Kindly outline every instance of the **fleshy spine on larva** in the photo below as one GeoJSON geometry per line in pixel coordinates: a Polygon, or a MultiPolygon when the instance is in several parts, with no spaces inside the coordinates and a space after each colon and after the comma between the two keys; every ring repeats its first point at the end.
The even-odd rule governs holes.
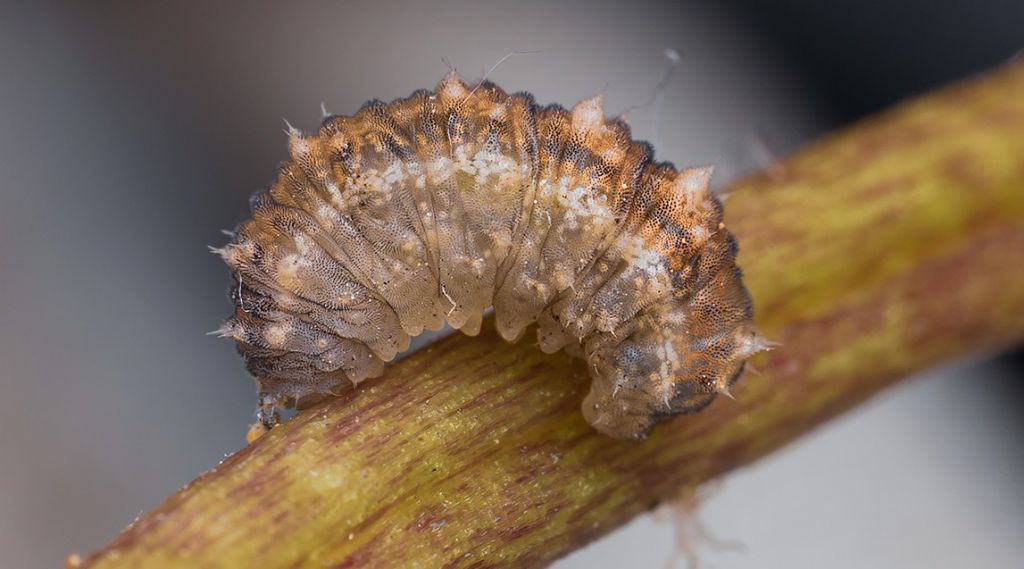
{"type": "Polygon", "coordinates": [[[258,384],[262,422],[273,423],[273,406],[296,406],[383,373],[384,363],[409,346],[410,337],[448,324],[471,336],[479,333],[485,309],[493,305],[497,330],[507,341],[516,341],[536,322],[540,347],[548,353],[562,349],[587,360],[593,382],[581,408],[590,425],[617,438],[643,438],[655,423],[674,414],[698,411],[733,384],[750,356],[769,347],[752,325],[752,305],[735,262],[737,243],[722,223],[722,204],[709,190],[710,167],[681,169],[653,161],[650,145],[633,140],[623,120],[605,120],[600,96],[582,101],[569,110],[556,106],[539,107],[528,93],[508,95],[489,81],[470,88],[453,72],[433,92],[422,90],[390,103],[370,101],[353,116],[328,116],[316,134],[306,136],[288,126],[290,160],[281,165],[275,183],[251,199],[252,218],[234,231],[234,240],[218,251],[233,271],[232,297],[237,309],[218,332],[235,340],[258,384]]]}

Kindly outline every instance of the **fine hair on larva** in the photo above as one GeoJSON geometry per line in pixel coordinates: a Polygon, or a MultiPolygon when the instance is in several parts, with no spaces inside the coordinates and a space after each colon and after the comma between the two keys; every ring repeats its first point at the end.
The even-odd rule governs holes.
{"type": "Polygon", "coordinates": [[[289,159],[281,165],[273,185],[251,198],[251,219],[238,226],[230,243],[217,251],[232,269],[231,296],[237,308],[218,332],[234,339],[257,383],[264,424],[273,423],[273,406],[294,407],[382,374],[386,363],[408,347],[411,337],[446,324],[469,335],[479,334],[485,310],[493,306],[496,330],[511,343],[536,324],[539,347],[547,353],[562,350],[586,360],[592,382],[581,409],[587,421],[603,433],[623,439],[643,438],[655,423],[675,414],[698,411],[729,389],[750,356],[769,347],[752,326],[752,304],[735,261],[738,245],[723,223],[722,204],[709,189],[711,167],[682,168],[653,161],[650,145],[633,140],[624,121],[604,118],[601,96],[583,100],[569,110],[556,105],[538,106],[527,92],[509,95],[487,80],[470,87],[452,71],[432,91],[422,90],[392,102],[369,101],[353,116],[328,116],[313,135],[288,127],[289,159]]]}

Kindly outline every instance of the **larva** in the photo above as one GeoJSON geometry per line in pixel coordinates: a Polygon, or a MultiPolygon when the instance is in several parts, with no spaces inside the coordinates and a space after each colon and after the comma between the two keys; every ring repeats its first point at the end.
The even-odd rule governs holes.
{"type": "Polygon", "coordinates": [[[709,190],[710,168],[677,168],[653,161],[650,145],[633,140],[625,122],[605,119],[600,96],[582,101],[569,110],[554,105],[540,108],[527,93],[508,95],[491,82],[469,87],[452,72],[432,91],[422,90],[390,103],[370,101],[353,116],[328,116],[316,134],[306,136],[289,127],[290,160],[281,165],[275,183],[251,199],[252,217],[236,230],[233,241],[218,251],[232,270],[235,310],[219,332],[235,339],[256,381],[264,412],[273,405],[292,406],[383,373],[384,364],[409,346],[410,337],[448,324],[471,336],[479,333],[484,312],[493,305],[498,333],[514,343],[536,322],[539,345],[546,353],[564,349],[588,362],[593,382],[581,408],[590,425],[616,438],[643,438],[655,423],[671,415],[698,411],[737,380],[747,358],[768,346],[752,325],[752,304],[735,263],[737,244],[722,222],[722,204],[709,190]]]}

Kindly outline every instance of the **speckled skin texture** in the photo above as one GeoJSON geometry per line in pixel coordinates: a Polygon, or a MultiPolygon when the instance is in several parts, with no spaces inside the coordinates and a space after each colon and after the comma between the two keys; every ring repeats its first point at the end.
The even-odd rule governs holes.
{"type": "Polygon", "coordinates": [[[272,187],[252,198],[252,219],[239,227],[232,242],[219,251],[234,273],[232,296],[237,308],[220,332],[236,340],[263,398],[290,406],[382,374],[385,363],[407,348],[411,337],[447,324],[471,336],[479,333],[485,309],[494,306],[496,328],[507,341],[516,341],[536,322],[540,347],[549,353],[563,349],[588,361],[593,382],[581,408],[589,423],[617,438],[642,438],[659,419],[703,408],[738,377],[748,356],[768,347],[752,327],[752,306],[735,263],[737,244],[722,222],[722,203],[708,190],[710,168],[679,169],[652,161],[649,145],[633,141],[625,122],[604,119],[599,96],[580,102],[570,110],[556,106],[538,107],[529,94],[508,95],[490,82],[469,86],[452,73],[432,91],[421,91],[393,103],[370,102],[352,117],[329,116],[315,135],[289,131],[290,160],[283,164],[272,187]]]}

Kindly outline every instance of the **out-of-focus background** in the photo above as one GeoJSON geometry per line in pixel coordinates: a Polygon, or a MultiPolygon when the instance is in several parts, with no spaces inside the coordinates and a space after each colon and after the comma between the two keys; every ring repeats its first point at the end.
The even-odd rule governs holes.
{"type": "MultiPolygon", "coordinates": [[[[530,90],[541,103],[573,101],[603,91],[609,115],[649,101],[667,68],[664,48],[678,49],[683,59],[657,103],[629,112],[636,136],[654,141],[659,157],[682,165],[716,163],[719,182],[760,166],[847,122],[922,91],[1001,63],[1024,47],[1024,4],[1011,0],[734,2],[383,2],[211,3],[25,2],[0,7],[0,566],[15,568],[55,567],[69,551],[94,551],[139,514],[240,446],[253,412],[253,388],[231,343],[206,336],[229,311],[227,270],[205,247],[226,241],[221,232],[245,217],[248,195],[269,182],[285,151],[282,117],[307,131],[319,125],[321,101],[330,112],[349,113],[369,98],[392,99],[435,84],[451,64],[472,80],[513,50],[542,51],[508,58],[489,78],[511,91],[530,90]]],[[[1011,355],[952,366],[903,385],[764,461],[730,477],[703,509],[704,524],[719,537],[742,541],[744,553],[700,547],[707,567],[1019,567],[1024,555],[1024,455],[1021,451],[1021,356],[1011,355]]],[[[663,567],[673,553],[672,527],[646,517],[563,561],[557,567],[663,567]]]]}

